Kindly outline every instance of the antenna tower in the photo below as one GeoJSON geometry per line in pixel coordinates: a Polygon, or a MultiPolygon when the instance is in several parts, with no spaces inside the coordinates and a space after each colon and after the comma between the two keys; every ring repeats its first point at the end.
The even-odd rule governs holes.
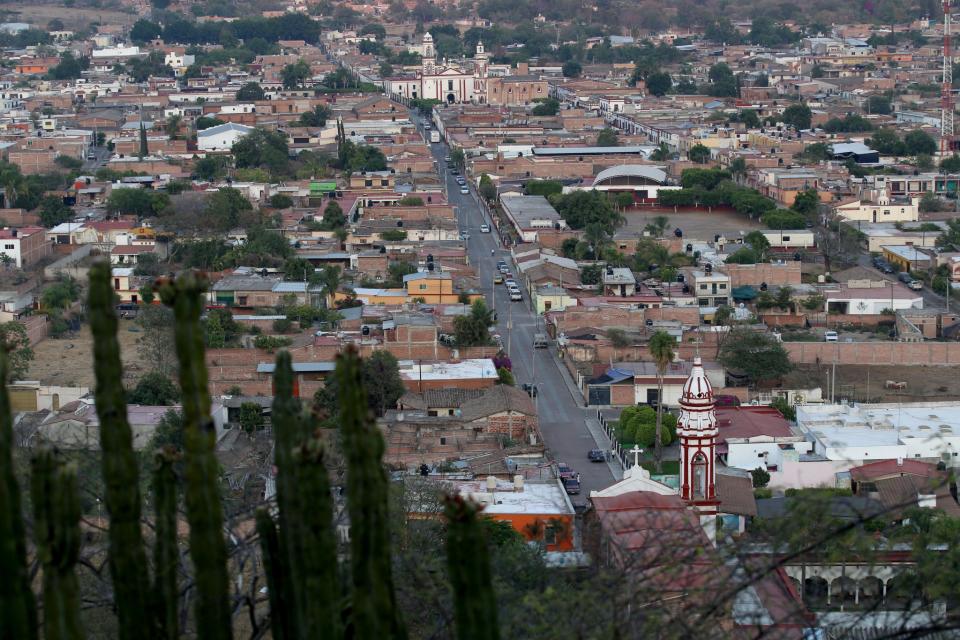
{"type": "Polygon", "coordinates": [[[954,105],[952,89],[953,72],[952,35],[951,0],[943,0],[942,6],[944,15],[943,32],[944,39],[943,44],[943,62],[941,108],[941,152],[945,155],[954,151],[954,105]]]}

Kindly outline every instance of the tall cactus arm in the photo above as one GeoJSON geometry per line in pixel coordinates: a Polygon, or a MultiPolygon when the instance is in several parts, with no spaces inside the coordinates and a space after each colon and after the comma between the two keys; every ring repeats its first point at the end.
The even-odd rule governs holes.
{"type": "Polygon", "coordinates": [[[333,502],[327,469],[324,463],[324,449],[318,441],[312,440],[303,444],[295,457],[298,494],[298,513],[291,519],[299,524],[302,574],[304,575],[302,606],[300,614],[301,638],[316,638],[316,630],[325,629],[327,638],[341,638],[341,610],[336,539],[333,527],[333,502]]]}
{"type": "Polygon", "coordinates": [[[361,378],[360,358],[355,348],[350,348],[339,356],[335,374],[340,394],[340,426],[347,463],[347,476],[349,491],[348,508],[351,526],[351,567],[352,579],[351,608],[355,638],[405,639],[407,634],[395,600],[392,578],[388,505],[388,480],[381,462],[385,444],[369,412],[367,396],[361,378]]]}
{"type": "MultiPolygon", "coordinates": [[[[36,608],[27,568],[25,533],[20,493],[13,466],[13,422],[8,390],[5,385],[0,390],[0,577],[0,633],[0,640],[35,640],[37,636],[36,608]]],[[[0,344],[0,380],[7,380],[7,355],[0,344]]]]}
{"type": "Polygon", "coordinates": [[[153,589],[156,616],[163,640],[175,640],[179,639],[178,593],[178,577],[179,557],[177,527],[177,480],[174,468],[176,454],[171,451],[163,451],[157,454],[157,463],[153,479],[154,506],[156,522],[156,539],[154,547],[155,576],[153,589]]]}
{"type": "Polygon", "coordinates": [[[80,621],[79,590],[75,567],[79,556],[80,540],[79,522],[81,514],[75,469],[63,466],[49,449],[40,449],[31,462],[31,496],[34,507],[34,522],[38,556],[41,561],[43,576],[43,627],[45,640],[81,640],[84,636],[80,621]]]}
{"type": "Polygon", "coordinates": [[[274,395],[271,420],[275,435],[275,463],[277,470],[276,485],[279,529],[277,554],[274,558],[275,569],[290,583],[289,600],[283,613],[294,637],[301,637],[300,614],[306,605],[305,600],[303,567],[299,560],[302,554],[302,538],[298,533],[302,527],[298,519],[300,514],[296,470],[293,459],[295,447],[302,441],[302,429],[299,400],[293,396],[293,374],[290,354],[284,351],[277,355],[274,377],[274,395]]]}
{"type": "Polygon", "coordinates": [[[122,382],[122,371],[110,263],[98,262],[90,270],[89,309],[93,338],[96,410],[99,418],[102,469],[105,486],[105,505],[110,518],[109,533],[109,562],[118,617],[118,637],[122,640],[137,640],[156,636],[157,628],[150,604],[150,590],[147,560],[141,529],[141,498],[139,488],[137,460],[132,445],[132,432],[127,416],[127,404],[122,382]]]}
{"type": "Polygon", "coordinates": [[[447,537],[447,557],[454,604],[454,614],[457,640],[498,640],[497,607],[492,582],[488,550],[481,523],[478,519],[480,507],[457,495],[445,498],[445,516],[448,522],[447,537]]]}
{"type": "Polygon", "coordinates": [[[256,527],[260,542],[261,552],[267,584],[271,615],[270,629],[274,640],[294,640],[294,632],[291,626],[291,612],[295,605],[291,600],[288,587],[294,586],[287,582],[288,576],[283,574],[279,538],[276,526],[268,511],[261,509],[256,512],[256,527]]]}
{"type": "Polygon", "coordinates": [[[215,455],[215,429],[210,413],[211,404],[207,386],[207,372],[204,357],[203,333],[200,322],[206,279],[189,271],[174,281],[163,282],[160,292],[163,302],[173,308],[175,320],[175,343],[179,366],[185,429],[185,502],[190,531],[190,555],[194,566],[197,591],[195,614],[198,637],[208,640],[227,640],[232,637],[226,545],[223,527],[224,518],[219,489],[219,464],[215,455]]]}

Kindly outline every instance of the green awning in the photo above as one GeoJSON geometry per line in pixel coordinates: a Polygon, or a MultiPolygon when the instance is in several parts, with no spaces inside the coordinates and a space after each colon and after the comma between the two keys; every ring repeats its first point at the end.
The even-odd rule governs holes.
{"type": "Polygon", "coordinates": [[[731,293],[734,300],[739,300],[750,301],[757,297],[758,293],[752,286],[747,285],[739,287],[733,289],[731,293]]]}
{"type": "Polygon", "coordinates": [[[311,194],[323,193],[327,193],[335,191],[337,186],[335,181],[322,181],[324,182],[315,181],[310,183],[310,190],[311,194]]]}

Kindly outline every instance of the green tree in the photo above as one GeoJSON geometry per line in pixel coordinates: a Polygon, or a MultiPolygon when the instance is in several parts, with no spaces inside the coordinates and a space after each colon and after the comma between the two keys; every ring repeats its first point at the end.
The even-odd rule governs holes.
{"type": "Polygon", "coordinates": [[[241,86],[236,95],[236,99],[239,101],[259,101],[265,99],[265,93],[260,84],[254,81],[250,81],[241,86]]]}
{"type": "Polygon", "coordinates": [[[68,222],[73,216],[73,212],[71,208],[63,202],[61,197],[53,195],[44,196],[40,203],[40,209],[39,214],[41,223],[44,227],[51,228],[65,222],[68,222]]]}
{"type": "Polygon", "coordinates": [[[904,137],[903,142],[906,154],[916,156],[923,154],[931,156],[937,153],[937,145],[935,139],[923,130],[917,129],[907,133],[904,137]]]}
{"type": "Polygon", "coordinates": [[[80,295],[80,287],[76,280],[69,276],[60,276],[57,281],[46,288],[41,295],[41,303],[44,309],[62,310],[67,308],[72,303],[78,299],[80,295]]]}
{"type": "Polygon", "coordinates": [[[289,151],[286,136],[280,132],[270,131],[258,127],[235,142],[231,149],[237,168],[264,168],[275,176],[283,176],[287,174],[289,169],[289,151]]]}
{"type": "Polygon", "coordinates": [[[960,155],[954,153],[954,154],[941,160],[940,165],[940,170],[947,173],[956,173],[960,172],[960,155]]]}
{"type": "Polygon", "coordinates": [[[283,209],[291,208],[294,204],[292,198],[286,194],[278,193],[273,195],[269,199],[269,203],[272,208],[283,209]]]}
{"type": "Polygon", "coordinates": [[[655,453],[656,468],[659,474],[662,470],[662,458],[663,436],[662,430],[663,420],[663,379],[668,366],[672,363],[675,353],[676,341],[674,337],[664,331],[657,331],[652,335],[648,346],[652,359],[656,365],[657,371],[658,398],[657,409],[655,453]]]}
{"type": "Polygon", "coordinates": [[[751,471],[752,485],[755,488],[761,488],[766,487],[770,480],[770,473],[760,466],[751,471]]]}
{"type": "Polygon", "coordinates": [[[493,324],[493,317],[483,300],[475,300],[471,306],[469,314],[456,317],[454,321],[454,336],[458,347],[468,347],[488,345],[491,340],[489,329],[493,324]]]}
{"type": "Polygon", "coordinates": [[[867,110],[869,114],[889,115],[892,111],[891,101],[889,97],[882,95],[874,95],[869,97],[867,104],[867,110]]]}
{"type": "Polygon", "coordinates": [[[302,113],[298,121],[298,125],[306,127],[324,127],[332,113],[329,107],[321,104],[315,106],[313,110],[302,113]]]}
{"type": "Polygon", "coordinates": [[[515,386],[515,380],[512,372],[508,369],[504,367],[497,368],[498,380],[497,384],[500,384],[510,386],[515,386]]]}
{"type": "Polygon", "coordinates": [[[868,141],[870,147],[878,152],[882,155],[901,155],[906,153],[905,145],[899,138],[896,131],[892,129],[880,129],[875,131],[868,141]]]}
{"type": "Polygon", "coordinates": [[[263,414],[261,406],[255,402],[243,402],[240,407],[239,414],[239,422],[241,429],[248,433],[253,433],[259,429],[263,428],[264,422],[263,414]]]}
{"type": "Polygon", "coordinates": [[[771,245],[766,236],[762,232],[754,230],[747,234],[744,238],[744,242],[751,247],[756,254],[759,260],[765,260],[771,245]]]}
{"type": "Polygon", "coordinates": [[[812,114],[810,107],[801,103],[789,105],[783,112],[780,119],[786,124],[790,125],[799,130],[811,128],[812,114]]]}
{"type": "Polygon", "coordinates": [[[166,194],[137,188],[114,188],[107,201],[107,212],[112,215],[121,214],[136,215],[138,219],[156,216],[168,208],[170,201],[166,194]]]}
{"type": "Polygon", "coordinates": [[[605,127],[598,135],[596,145],[602,147],[614,147],[619,146],[618,134],[615,130],[609,127],[605,127]]]}
{"type": "Polygon", "coordinates": [[[785,419],[795,421],[796,419],[796,408],[788,402],[786,398],[779,396],[770,403],[770,406],[778,410],[785,419]]]}
{"type": "Polygon", "coordinates": [[[321,226],[323,230],[333,230],[339,228],[344,227],[346,223],[346,217],[340,205],[334,200],[330,200],[324,210],[321,226]]]}
{"type": "Polygon", "coordinates": [[[488,174],[485,173],[480,176],[479,189],[480,195],[488,202],[494,202],[497,197],[497,188],[488,174]]]}
{"type": "Polygon", "coordinates": [[[658,72],[650,75],[646,78],[646,87],[648,92],[653,95],[659,97],[666,95],[672,89],[672,78],[667,72],[658,72]]]}
{"type": "Polygon", "coordinates": [[[782,344],[768,334],[759,332],[748,328],[734,328],[723,342],[718,359],[725,368],[736,371],[741,371],[749,377],[752,385],[759,385],[777,380],[791,371],[792,366],[787,353],[782,344]]]}
{"type": "Polygon", "coordinates": [[[558,100],[554,98],[546,98],[534,106],[531,112],[533,116],[555,116],[559,111],[560,104],[558,100]]]}
{"type": "Polygon", "coordinates": [[[55,80],[73,80],[81,77],[83,71],[89,64],[89,60],[85,58],[77,59],[69,52],[65,52],[62,56],[59,64],[51,69],[48,74],[49,78],[55,80]]]}
{"type": "Polygon", "coordinates": [[[582,73],[582,66],[576,60],[569,60],[562,65],[562,73],[564,77],[575,78],[579,77],[582,73]]]}
{"type": "Polygon", "coordinates": [[[689,149],[688,154],[688,158],[693,162],[700,164],[706,164],[710,159],[711,153],[709,148],[699,143],[698,143],[689,149]]]}
{"type": "Polygon", "coordinates": [[[28,372],[30,363],[34,358],[34,353],[30,345],[30,341],[24,324],[16,320],[0,323],[0,346],[6,350],[7,356],[7,383],[25,379],[28,372]]]}
{"type": "Polygon", "coordinates": [[[205,210],[205,225],[211,228],[223,231],[227,231],[239,227],[241,220],[241,215],[245,212],[253,211],[252,204],[243,195],[240,191],[232,187],[225,187],[218,190],[209,196],[205,210]]]}
{"type": "Polygon", "coordinates": [[[791,207],[792,210],[808,217],[815,215],[818,210],[820,202],[819,194],[816,189],[807,189],[797,194],[791,207]]]}
{"type": "Polygon", "coordinates": [[[555,208],[572,229],[584,229],[591,224],[598,224],[607,235],[611,236],[624,220],[622,215],[616,211],[604,193],[596,190],[578,190],[573,192],[553,197],[551,201],[555,208]]]}
{"type": "MultiPolygon", "coordinates": [[[[363,383],[362,388],[365,395],[367,407],[380,417],[389,409],[395,407],[398,400],[406,391],[399,370],[399,364],[395,356],[384,350],[378,350],[360,362],[360,373],[363,383]]],[[[332,416],[339,416],[342,408],[341,388],[336,377],[328,380],[326,386],[317,391],[314,397],[315,404],[332,416]]]]}
{"type": "Polygon", "coordinates": [[[153,406],[170,406],[178,403],[180,399],[180,390],[174,381],[161,373],[154,371],[146,374],[137,382],[136,386],[127,393],[127,402],[131,404],[153,406]]]}
{"type": "Polygon", "coordinates": [[[293,89],[302,86],[306,80],[310,75],[310,67],[304,60],[300,59],[295,63],[286,65],[281,71],[281,81],[285,89],[293,89]]]}

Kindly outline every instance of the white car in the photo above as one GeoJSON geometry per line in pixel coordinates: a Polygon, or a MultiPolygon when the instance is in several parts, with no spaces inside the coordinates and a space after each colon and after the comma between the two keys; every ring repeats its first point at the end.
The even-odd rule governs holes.
{"type": "Polygon", "coordinates": [[[511,301],[522,301],[522,296],[519,289],[511,289],[509,293],[509,297],[511,301]]]}
{"type": "Polygon", "coordinates": [[[471,192],[469,190],[466,186],[462,186],[464,187],[461,187],[460,192],[462,194],[467,195],[471,192]]]}
{"type": "Polygon", "coordinates": [[[491,231],[489,225],[488,225],[484,223],[480,225],[480,232],[483,233],[490,233],[491,231]]]}
{"type": "Polygon", "coordinates": [[[835,331],[826,331],[824,334],[824,340],[830,342],[834,342],[839,340],[839,334],[835,331]]]}

